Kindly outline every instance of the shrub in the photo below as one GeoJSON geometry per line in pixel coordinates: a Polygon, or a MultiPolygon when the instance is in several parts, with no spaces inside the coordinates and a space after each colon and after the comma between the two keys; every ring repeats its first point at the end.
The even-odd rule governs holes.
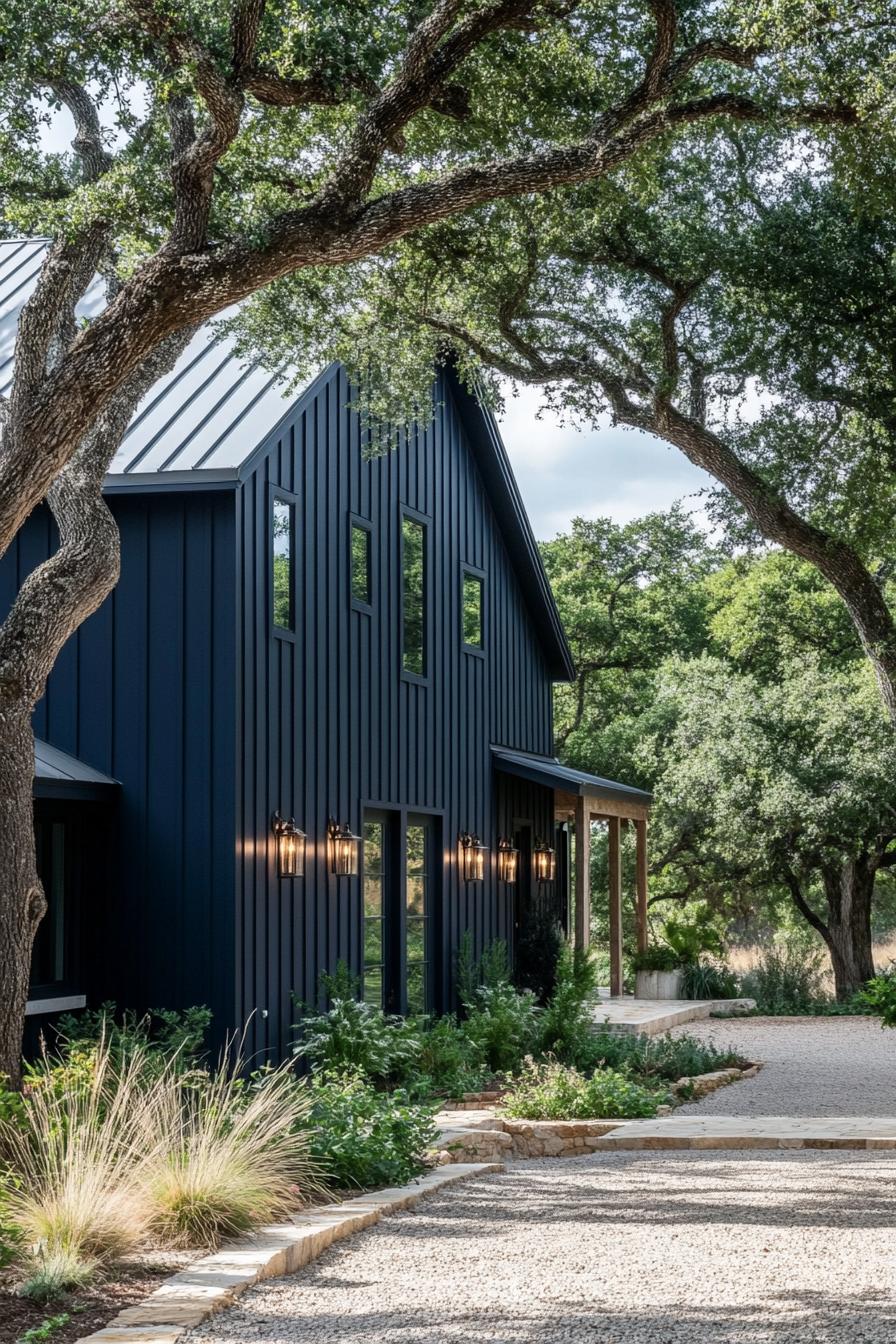
{"type": "Polygon", "coordinates": [[[138,1179],[144,1162],[152,1155],[153,1140],[146,1123],[164,1083],[151,1076],[143,1049],[135,1049],[125,1061],[116,1066],[108,1043],[102,1039],[90,1054],[90,1067],[79,1067],[73,1087],[60,1086],[59,1067],[46,1057],[29,1070],[29,1092],[23,1114],[0,1119],[0,1140],[14,1176],[6,1195],[9,1221],[25,1241],[32,1274],[25,1287],[39,1295],[84,1283],[96,1266],[123,1253],[138,1242],[148,1226],[148,1208],[138,1179]]]}
{"type": "Polygon", "coordinates": [[[679,969],[682,963],[679,956],[672,948],[662,945],[653,945],[642,951],[636,952],[631,959],[632,967],[635,972],[641,971],[648,972],[656,971],[669,972],[679,969]]]}
{"type": "Polygon", "coordinates": [[[607,1031],[602,1031],[589,1038],[590,1066],[619,1070],[637,1078],[656,1081],[676,1081],[680,1078],[715,1071],[722,1068],[744,1065],[748,1062],[732,1050],[719,1050],[688,1035],[652,1037],[607,1031]]]}
{"type": "Polygon", "coordinates": [[[462,1092],[480,1089],[487,1077],[481,1049],[467,1034],[451,1015],[433,1019],[419,1020],[420,1048],[416,1063],[419,1073],[413,1084],[413,1091],[420,1095],[438,1094],[446,1096],[459,1096],[462,1092]]]}
{"type": "Polygon", "coordinates": [[[546,1004],[555,989],[558,964],[564,944],[563,932],[553,913],[545,909],[535,908],[524,917],[516,946],[514,973],[514,982],[519,989],[531,991],[539,1004],[546,1004]]]}
{"type": "Polygon", "coordinates": [[[573,1068],[555,1062],[537,1063],[529,1059],[521,1077],[516,1080],[503,1100],[503,1111],[511,1118],[539,1120],[564,1120],[606,1118],[652,1117],[656,1115],[657,1107],[668,1099],[667,1094],[656,1089],[649,1089],[615,1070],[600,1070],[588,1077],[573,1068]]]}
{"type": "Polygon", "coordinates": [[[705,902],[689,906],[680,913],[671,915],[666,918],[663,929],[663,936],[666,943],[677,956],[679,966],[693,965],[705,953],[720,957],[724,950],[724,942],[718,917],[705,902]]]}
{"type": "Polygon", "coordinates": [[[405,1092],[384,1093],[372,1087],[369,1080],[357,1073],[328,1071],[314,1075],[308,1084],[311,1101],[310,1121],[312,1125],[310,1152],[325,1171],[328,1179],[338,1187],[374,1188],[378,1186],[404,1184],[425,1169],[424,1155],[434,1142],[436,1135],[432,1107],[413,1103],[405,1092]]]}
{"type": "Polygon", "coordinates": [[[214,1247],[225,1237],[246,1231],[254,1225],[277,1219],[323,1188],[319,1167],[310,1151],[310,1095],[287,1066],[255,1075],[248,1086],[242,1076],[242,1063],[239,1059],[199,1079],[194,1076],[189,1087],[170,1074],[172,1085],[158,1092],[151,1127],[161,1138],[151,1161],[143,1164],[142,1177],[151,1212],[152,1228],[159,1241],[170,1247],[214,1247]]]}
{"type": "Polygon", "coordinates": [[[682,987],[683,998],[697,1000],[730,999],[740,997],[740,982],[736,974],[723,964],[702,958],[695,963],[684,968],[682,987]]]}
{"type": "Polygon", "coordinates": [[[407,1082],[418,1070],[421,1048],[420,1033],[414,1023],[402,1018],[386,1016],[379,1008],[354,998],[336,998],[325,1013],[306,1018],[297,1028],[301,1038],[294,1048],[294,1055],[306,1057],[314,1070],[357,1071],[383,1085],[407,1082]]]}
{"type": "Polygon", "coordinates": [[[137,1050],[141,1051],[148,1061],[154,1054],[167,1061],[176,1058],[184,1067],[192,1066],[202,1051],[212,1018],[211,1010],[202,1006],[193,1006],[181,1012],[159,1008],[141,1016],[127,1009],[119,1017],[115,1002],[108,1001],[97,1009],[61,1015],[55,1025],[57,1040],[54,1052],[64,1061],[72,1052],[82,1053],[104,1041],[114,1058],[123,1058],[137,1050]]]}
{"type": "Polygon", "coordinates": [[[868,981],[864,989],[856,995],[855,1007],[878,1014],[884,1027],[896,1027],[896,968],[886,973],[877,976],[868,981]]]}
{"type": "Polygon", "coordinates": [[[511,984],[505,983],[492,986],[482,984],[477,991],[473,1003],[469,1006],[464,1028],[465,1035],[479,1053],[486,1067],[494,1074],[515,1071],[525,1056],[535,1047],[537,1040],[539,1011],[531,991],[518,992],[511,984]]]}
{"type": "Polygon", "coordinates": [[[791,940],[764,949],[758,962],[743,980],[743,994],[755,999],[759,1012],[771,1014],[790,1014],[806,1012],[826,997],[822,992],[824,953],[820,947],[808,947],[799,941],[791,940]]]}
{"type": "Polygon", "coordinates": [[[555,989],[541,1018],[539,1035],[541,1052],[553,1054],[563,1062],[575,1064],[586,1049],[593,1030],[593,1019],[589,1002],[596,988],[596,970],[587,950],[565,944],[558,960],[555,989]]]}

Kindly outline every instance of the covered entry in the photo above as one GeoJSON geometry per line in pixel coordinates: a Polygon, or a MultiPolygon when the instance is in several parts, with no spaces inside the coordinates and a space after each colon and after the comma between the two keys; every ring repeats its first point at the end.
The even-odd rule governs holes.
{"type": "Polygon", "coordinates": [[[648,894],[647,827],[652,795],[645,791],[565,766],[554,758],[493,746],[492,756],[496,768],[551,788],[554,792],[555,819],[559,823],[571,823],[574,829],[573,895],[573,928],[576,945],[587,946],[590,938],[590,888],[591,822],[597,820],[608,823],[609,865],[610,991],[615,996],[623,993],[622,890],[621,836],[623,827],[633,825],[636,838],[636,921],[638,950],[647,947],[647,904],[648,894]]]}

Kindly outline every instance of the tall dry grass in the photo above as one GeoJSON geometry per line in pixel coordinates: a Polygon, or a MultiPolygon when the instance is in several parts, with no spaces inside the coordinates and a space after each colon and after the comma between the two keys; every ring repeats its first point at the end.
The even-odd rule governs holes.
{"type": "Polygon", "coordinates": [[[174,1248],[216,1246],[223,1238],[279,1218],[324,1190],[319,1166],[310,1155],[310,1089],[297,1081],[288,1064],[246,1084],[239,1061],[229,1067],[223,1061],[217,1070],[183,1091],[169,1089],[158,1095],[158,1111],[152,1118],[157,1131],[149,1137],[153,1158],[140,1167],[151,1214],[151,1233],[161,1244],[174,1248]]]}
{"type": "Polygon", "coordinates": [[[138,1050],[126,1061],[114,1059],[105,1040],[69,1074],[47,1057],[35,1069],[21,1119],[0,1123],[0,1148],[15,1178],[6,1196],[7,1216],[20,1233],[28,1249],[28,1277],[24,1289],[39,1297],[82,1284],[100,1264],[119,1257],[140,1242],[149,1227],[151,1210],[141,1175],[144,1165],[156,1156],[150,1116],[157,1110],[167,1084],[166,1076],[148,1071],[144,1052],[138,1050]]]}
{"type": "MultiPolygon", "coordinates": [[[[767,949],[765,944],[757,944],[731,947],[725,956],[726,963],[741,979],[755,969],[759,965],[767,949]]],[[[875,944],[873,948],[874,965],[878,971],[886,970],[896,959],[896,935],[889,939],[875,944]]],[[[827,948],[819,939],[817,945],[820,953],[821,967],[821,977],[820,982],[823,993],[833,997],[835,990],[833,970],[827,948]]]]}

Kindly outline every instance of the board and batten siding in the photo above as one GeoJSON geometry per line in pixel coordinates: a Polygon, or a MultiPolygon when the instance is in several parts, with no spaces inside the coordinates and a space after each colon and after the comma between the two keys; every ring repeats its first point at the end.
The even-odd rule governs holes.
{"type": "MultiPolygon", "coordinates": [[[[204,1003],[212,1009],[218,1037],[234,1022],[234,954],[233,941],[235,797],[235,577],[234,494],[222,493],[135,494],[108,498],[121,531],[122,575],[114,592],[64,646],[34,717],[35,734],[119,781],[122,786],[108,843],[114,852],[114,878],[106,892],[82,890],[88,909],[83,968],[91,1003],[113,997],[121,1007],[180,1007],[204,1003]]],[[[33,513],[0,563],[0,613],[6,613],[23,578],[56,548],[55,530],[46,508],[33,513]]]]}
{"type": "Polygon", "coordinates": [[[365,806],[429,812],[441,819],[442,877],[438,905],[437,1007],[453,1007],[453,958],[465,929],[471,929],[478,949],[496,936],[512,940],[517,894],[495,881],[496,838],[522,817],[545,839],[553,834],[552,792],[520,781],[498,788],[491,764],[491,743],[547,754],[552,750],[551,679],[527,605],[463,430],[449,382],[441,376],[434,390],[435,417],[382,455],[368,456],[343,370],[333,367],[305,395],[242,486],[237,504],[240,653],[238,669],[237,921],[238,1017],[253,1015],[252,1043],[259,1056],[276,1057],[289,1050],[293,1000],[316,1003],[319,974],[342,960],[361,968],[361,880],[333,877],[327,870],[326,826],[329,815],[360,833],[365,806]],[[427,674],[424,681],[403,676],[401,664],[401,518],[405,507],[427,521],[427,674]],[[279,490],[296,505],[295,630],[293,639],[272,630],[271,498],[279,490]],[[308,836],[305,879],[277,880],[270,820],[274,810],[293,816],[308,836]],[[484,572],[484,656],[464,651],[461,627],[461,584],[464,564],[484,572]],[[358,609],[350,597],[349,543],[353,515],[371,526],[372,600],[370,612],[358,609]],[[457,837],[461,830],[477,831],[491,850],[486,882],[466,885],[459,878],[457,837]]]}

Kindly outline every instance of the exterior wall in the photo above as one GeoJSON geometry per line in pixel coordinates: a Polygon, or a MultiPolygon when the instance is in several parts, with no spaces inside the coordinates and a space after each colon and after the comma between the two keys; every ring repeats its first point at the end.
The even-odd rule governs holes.
{"type": "Polygon", "coordinates": [[[490,759],[491,743],[547,754],[552,750],[551,682],[531,619],[470,451],[447,382],[439,382],[435,423],[384,456],[364,459],[360,422],[346,407],[349,396],[342,371],[331,371],[302,402],[241,490],[238,511],[242,568],[239,580],[239,617],[242,634],[239,672],[238,819],[237,965],[241,971],[237,1017],[254,1014],[254,1044],[261,1057],[288,1049],[292,995],[313,1002],[319,974],[344,957],[356,969],[361,964],[361,880],[331,877],[326,868],[326,825],[329,814],[360,831],[364,806],[401,807],[440,815],[444,858],[440,907],[439,1007],[453,1004],[453,954],[466,928],[472,929],[477,949],[496,936],[512,939],[521,895],[494,880],[496,839],[522,818],[531,821],[536,838],[553,835],[552,793],[519,780],[497,786],[490,759]],[[426,517],[429,525],[428,624],[429,671],[424,684],[401,672],[400,518],[403,505],[426,517]],[[290,491],[296,504],[296,639],[283,638],[272,631],[270,549],[272,488],[290,491]],[[309,838],[304,880],[277,880],[270,820],[275,809],[294,816],[309,838]],[[464,563],[485,572],[485,656],[463,651],[460,612],[461,574],[464,563]],[[350,601],[349,528],[353,513],[372,525],[372,610],[360,611],[350,601]],[[491,850],[486,882],[464,884],[458,873],[457,835],[462,830],[478,831],[491,850]]]}
{"type": "MultiPolygon", "coordinates": [[[[63,649],[34,720],[37,735],[122,782],[116,826],[107,843],[119,858],[110,900],[82,939],[84,986],[92,1004],[111,996],[122,1006],[175,1008],[203,1002],[212,1008],[219,1031],[233,1020],[234,652],[234,497],[231,493],[123,496],[110,499],[122,532],[122,574],[118,588],[63,649]]],[[[5,614],[20,581],[55,545],[49,515],[42,510],[33,515],[0,565],[0,613],[5,614]]]]}

